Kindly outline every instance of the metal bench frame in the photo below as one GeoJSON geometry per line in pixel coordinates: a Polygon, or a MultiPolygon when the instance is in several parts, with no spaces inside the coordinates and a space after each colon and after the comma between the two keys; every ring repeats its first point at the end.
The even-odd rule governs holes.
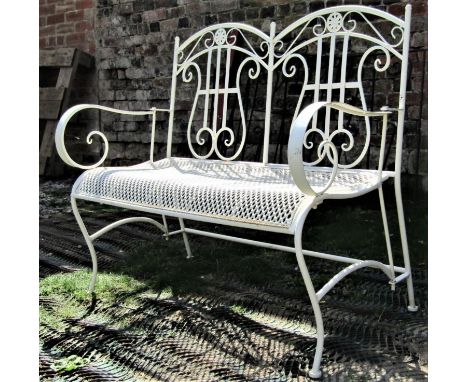
{"type": "Polygon", "coordinates": [[[309,375],[315,379],[321,376],[320,366],[324,341],[324,330],[319,302],[340,280],[360,268],[369,267],[380,269],[388,276],[392,289],[400,282],[406,281],[408,294],[408,310],[416,311],[401,192],[401,166],[410,26],[411,5],[407,5],[404,20],[377,9],[361,6],[342,6],[327,8],[305,16],[276,35],[276,25],[272,21],[269,36],[251,26],[238,23],[225,23],[208,27],[196,33],[181,45],[177,36],[174,49],[172,87],[169,109],[152,108],[146,111],[124,111],[97,105],[77,105],[65,112],[59,122],[56,132],[56,145],[59,155],[67,164],[86,170],[94,168],[104,163],[109,149],[108,141],[101,131],[92,131],[86,141],[91,144],[93,135],[101,138],[104,144],[104,154],[97,163],[87,166],[76,163],[67,153],[64,140],[66,123],[80,110],[91,109],[130,115],[147,115],[152,117],[150,161],[154,161],[154,146],[156,130],[156,114],[160,112],[170,113],[167,144],[167,158],[171,157],[175,104],[178,77],[187,83],[197,79],[197,91],[188,126],[187,140],[193,156],[203,162],[214,155],[223,161],[235,160],[244,146],[246,133],[238,73],[235,87],[229,87],[229,66],[231,52],[236,51],[248,56],[239,66],[239,74],[247,63],[254,66],[247,72],[251,79],[256,79],[261,69],[267,71],[267,86],[263,151],[263,164],[268,165],[273,72],[281,68],[284,75],[290,77],[296,74],[296,66],[289,61],[293,58],[300,60],[306,70],[302,90],[295,112],[288,145],[288,166],[295,184],[307,198],[288,230],[206,217],[197,218],[183,213],[133,205],[129,206],[122,202],[104,202],[108,204],[162,215],[162,224],[148,217],[126,218],[111,224],[92,234],[88,232],[78,211],[77,199],[82,199],[72,191],[71,203],[74,214],[91,253],[93,269],[90,291],[94,290],[97,273],[97,259],[93,242],[108,231],[123,224],[148,221],[162,231],[166,239],[173,235],[182,234],[188,257],[192,256],[187,234],[199,235],[288,252],[295,253],[315,315],[317,334],[317,343],[313,365],[309,375]],[[302,249],[302,234],[304,223],[309,212],[327,198],[327,191],[342,168],[354,168],[362,159],[369,148],[370,134],[369,118],[381,118],[381,141],[378,174],[382,181],[388,115],[397,113],[397,129],[395,169],[386,173],[393,177],[404,264],[404,267],[394,265],[381,181],[377,187],[380,203],[388,256],[388,264],[372,260],[363,260],[302,249]],[[374,68],[381,73],[390,66],[390,54],[401,61],[400,96],[398,105],[394,110],[384,106],[379,112],[367,111],[361,76],[363,64],[367,57],[378,49],[386,60],[375,59],[374,68]],[[339,113],[337,132],[348,135],[349,142],[340,147],[347,152],[355,143],[343,124],[343,114],[349,114],[364,117],[366,126],[366,141],[360,157],[350,165],[339,164],[337,148],[332,141],[336,134],[330,131],[330,114],[333,109],[339,113]],[[327,83],[321,83],[318,75],[314,83],[308,84],[308,61],[297,52],[303,47],[312,43],[317,45],[317,69],[320,73],[322,41],[330,38],[330,57],[334,56],[336,38],[344,39],[340,83],[333,82],[333,67],[329,66],[327,83]],[[266,229],[294,236],[294,247],[285,246],[189,228],[183,223],[186,218],[207,222],[257,229],[266,229]],[[318,148],[318,160],[308,165],[314,165],[326,158],[333,164],[328,184],[320,190],[314,189],[308,181],[304,170],[303,149],[313,146],[307,140],[310,133],[319,133],[323,139],[318,148]],[[230,147],[234,139],[234,131],[226,125],[227,95],[238,96],[243,131],[239,147],[229,158],[218,149],[218,138],[224,131],[230,138],[223,142],[230,147]],[[349,264],[316,293],[303,256],[309,256],[349,264]],[[349,38],[359,38],[373,44],[362,56],[358,71],[358,81],[346,82],[346,56],[349,38]],[[205,155],[199,154],[192,143],[192,122],[199,96],[205,99],[204,126],[195,136],[197,145],[201,146],[206,143],[201,134],[211,137],[211,147],[205,155]],[[195,60],[204,55],[208,61],[206,77],[210,78],[212,55],[217,58],[215,89],[206,80],[206,86],[202,84],[201,68],[195,60]],[[369,14],[394,24],[391,30],[392,42],[387,41],[368,19],[369,14]],[[362,96],[362,108],[344,104],[345,89],[357,88],[362,96]],[[216,126],[218,118],[213,114],[213,126],[208,126],[208,101],[214,94],[214,112],[223,107],[221,126],[216,126]],[[220,87],[220,56],[226,52],[225,84],[220,87]],[[178,217],[180,229],[169,232],[165,216],[178,217]],[[302,101],[306,91],[314,91],[314,103],[302,109],[302,101]],[[317,115],[321,109],[326,113],[324,130],[317,129],[317,115]],[[357,31],[357,18],[368,27],[371,33],[363,34],[357,31]],[[313,36],[304,42],[295,44],[308,27],[313,36]],[[262,43],[253,47],[246,34],[253,34],[262,43]],[[333,89],[340,89],[340,102],[331,102],[333,89]],[[327,91],[327,100],[320,101],[319,90],[327,91]],[[291,33],[298,33],[292,42],[284,40],[291,33]],[[237,38],[243,38],[246,42],[242,47],[236,44],[237,38]]]}

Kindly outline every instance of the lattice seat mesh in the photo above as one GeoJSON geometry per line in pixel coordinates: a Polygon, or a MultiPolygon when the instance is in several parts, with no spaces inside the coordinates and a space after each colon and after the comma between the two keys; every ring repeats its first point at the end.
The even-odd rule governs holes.
{"type": "MultiPolygon", "coordinates": [[[[282,227],[286,228],[290,226],[299,205],[305,196],[294,184],[287,166],[270,165],[266,166],[257,163],[206,161],[184,158],[169,158],[152,163],[148,162],[135,166],[98,168],[86,171],[77,182],[74,192],[74,196],[98,199],[103,202],[110,201],[128,202],[130,209],[132,204],[229,220],[282,227]]],[[[331,198],[360,193],[364,190],[374,188],[378,181],[376,171],[347,170],[339,172],[327,195],[331,198]]],[[[326,184],[330,176],[330,172],[322,168],[315,168],[307,171],[307,177],[312,186],[319,189],[326,184]]]]}

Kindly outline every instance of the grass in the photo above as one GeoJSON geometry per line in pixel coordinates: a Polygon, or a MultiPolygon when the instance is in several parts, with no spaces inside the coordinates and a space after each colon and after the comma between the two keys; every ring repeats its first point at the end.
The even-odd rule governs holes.
{"type": "MultiPolygon", "coordinates": [[[[70,273],[58,273],[45,278],[40,283],[40,295],[48,300],[53,302],[40,307],[39,315],[40,319],[40,325],[47,325],[58,330],[63,330],[65,326],[64,320],[74,318],[80,318],[85,316],[89,308],[93,303],[93,295],[88,292],[88,286],[93,272],[86,270],[81,270],[70,273]]],[[[114,304],[118,299],[129,305],[134,304],[135,295],[139,290],[146,289],[144,284],[128,275],[116,273],[99,273],[99,281],[96,286],[95,293],[99,298],[99,302],[109,305],[114,304]]]]}

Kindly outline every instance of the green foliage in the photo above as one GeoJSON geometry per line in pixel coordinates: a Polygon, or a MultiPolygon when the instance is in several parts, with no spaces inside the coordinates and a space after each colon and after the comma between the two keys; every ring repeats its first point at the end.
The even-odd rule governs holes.
{"type": "Polygon", "coordinates": [[[89,359],[87,359],[80,357],[76,355],[71,355],[71,356],[64,358],[58,360],[51,366],[53,370],[57,372],[64,371],[72,371],[77,369],[86,365],[90,362],[89,359]]]}

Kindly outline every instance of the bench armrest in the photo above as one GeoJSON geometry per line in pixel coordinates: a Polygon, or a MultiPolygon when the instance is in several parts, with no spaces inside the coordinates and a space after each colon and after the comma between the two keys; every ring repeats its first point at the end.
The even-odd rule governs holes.
{"type": "Polygon", "coordinates": [[[288,147],[288,163],[291,175],[298,188],[305,194],[309,196],[316,197],[324,194],[332,184],[336,176],[338,169],[338,152],[335,146],[331,140],[324,136],[324,140],[318,145],[318,155],[322,157],[331,151],[333,166],[330,179],[326,185],[320,190],[314,190],[308,182],[304,168],[303,155],[304,137],[308,129],[312,117],[322,108],[327,107],[357,116],[370,117],[384,117],[384,125],[386,125],[387,116],[392,113],[389,109],[375,112],[367,111],[361,109],[344,103],[336,102],[315,102],[304,108],[299,114],[291,126],[288,147]]]}
{"type": "Polygon", "coordinates": [[[151,110],[145,111],[131,111],[121,110],[103,106],[90,104],[81,104],[69,108],[61,117],[58,123],[55,134],[55,142],[57,151],[61,159],[67,164],[71,166],[86,170],[98,167],[104,162],[107,156],[109,148],[108,141],[104,134],[99,131],[92,131],[87,135],[86,142],[91,145],[92,141],[92,137],[96,135],[102,139],[104,144],[104,153],[100,160],[96,163],[91,165],[82,165],[75,162],[69,155],[65,147],[64,139],[65,129],[70,119],[79,111],[87,109],[96,109],[120,114],[131,115],[153,115],[153,134],[154,136],[155,117],[156,111],[169,112],[167,109],[161,109],[151,108],[151,110]]]}

